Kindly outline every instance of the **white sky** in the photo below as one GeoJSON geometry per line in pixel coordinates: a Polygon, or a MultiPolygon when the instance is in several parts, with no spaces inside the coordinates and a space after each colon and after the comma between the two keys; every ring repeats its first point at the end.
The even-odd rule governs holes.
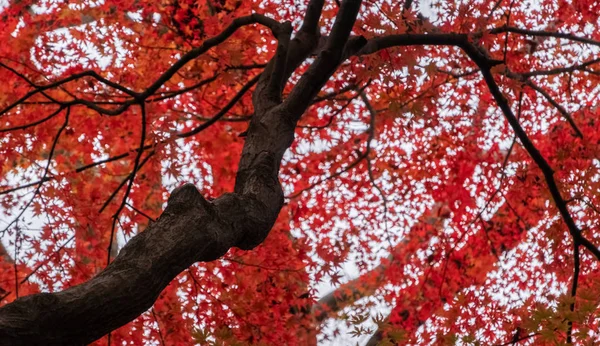
{"type": "MultiPolygon", "coordinates": [[[[503,255],[501,259],[498,263],[497,269],[491,272],[488,277],[492,278],[505,277],[507,271],[514,270],[514,256],[514,252],[519,251],[528,251],[528,247],[535,246],[534,238],[538,230],[535,229],[530,232],[528,240],[515,249],[508,253],[503,255]]],[[[358,343],[363,344],[368,340],[369,336],[358,338],[353,338],[345,332],[349,331],[344,324],[334,320],[328,320],[326,331],[331,331],[336,328],[340,329],[342,332],[339,337],[327,342],[323,341],[320,345],[342,345],[358,343]]],[[[498,287],[498,302],[505,304],[516,304],[516,302],[523,299],[523,295],[536,294],[536,292],[521,292],[520,297],[514,297],[514,291],[508,282],[505,287],[498,287]]],[[[354,262],[345,262],[341,270],[342,278],[342,282],[350,280],[358,276],[359,272],[358,268],[354,262]]],[[[324,295],[336,288],[328,282],[321,282],[314,285],[318,293],[318,298],[324,295]]],[[[34,217],[30,211],[24,214],[25,219],[32,222],[31,228],[36,229],[41,227],[45,221],[42,217],[34,217]]],[[[435,15],[430,6],[431,0],[422,0],[418,2],[421,12],[425,15],[430,17],[435,15]]],[[[112,63],[112,61],[105,59],[93,46],[89,46],[89,55],[96,58],[102,65],[112,63]]],[[[379,304],[371,310],[373,317],[379,313],[387,314],[391,308],[389,305],[384,305],[379,304]]],[[[29,176],[33,173],[24,171],[22,176],[16,175],[9,179],[16,181],[22,180],[23,176],[29,176]]],[[[2,241],[9,251],[13,251],[13,247],[9,243],[10,238],[4,237],[2,241]]],[[[11,215],[15,215],[17,210],[0,210],[0,213],[11,215]]],[[[0,227],[6,224],[10,218],[4,216],[0,218],[0,227]]],[[[564,291],[565,287],[554,287],[557,294],[564,291]]],[[[7,0],[0,0],[0,9],[7,5],[7,0]]],[[[375,325],[371,320],[364,324],[367,328],[375,325]]],[[[165,180],[165,186],[174,182],[165,180]]],[[[119,239],[121,244],[124,242],[122,234],[119,239]]],[[[37,235],[34,230],[30,235],[35,236],[37,235]]],[[[530,1],[535,6],[537,6],[536,1],[530,1]]],[[[110,34],[107,28],[105,30],[107,35],[110,34]]],[[[386,256],[386,253],[382,253],[381,257],[386,256]]],[[[548,282],[552,282],[556,280],[549,279],[548,282]]],[[[209,184],[211,178],[207,177],[209,184]]],[[[535,261],[531,265],[536,265],[535,261]]],[[[58,50],[62,47],[56,47],[58,50]]]]}

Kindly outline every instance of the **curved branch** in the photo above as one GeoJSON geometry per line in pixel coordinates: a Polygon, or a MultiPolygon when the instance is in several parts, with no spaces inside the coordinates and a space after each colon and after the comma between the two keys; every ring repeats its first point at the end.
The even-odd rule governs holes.
{"type": "Polygon", "coordinates": [[[561,194],[555,179],[553,169],[529,138],[517,119],[508,103],[508,101],[502,93],[491,72],[492,65],[489,59],[483,56],[477,48],[469,43],[461,47],[479,67],[486,83],[491,93],[499,107],[515,133],[530,156],[543,173],[548,188],[558,210],[574,240],[578,242],[591,252],[600,261],[600,250],[592,243],[581,234],[581,231],[573,219],[561,194]]]}
{"type": "Polygon", "coordinates": [[[47,116],[41,119],[27,124],[15,126],[7,128],[0,128],[0,133],[5,133],[18,130],[25,130],[25,129],[39,125],[53,118],[62,112],[66,107],[60,105],[58,109],[47,116]]]}
{"type": "Polygon", "coordinates": [[[292,121],[296,122],[304,112],[297,111],[303,109],[303,105],[308,104],[318,93],[344,58],[344,48],[349,41],[349,37],[359,11],[361,4],[361,0],[346,0],[342,4],[339,10],[332,28],[331,33],[324,48],[320,53],[314,63],[311,65],[292,90],[288,98],[283,104],[286,109],[292,116],[292,121]]]}
{"type": "Polygon", "coordinates": [[[40,86],[25,80],[35,88],[23,96],[0,111],[0,116],[6,113],[26,101],[33,96],[46,90],[48,90],[85,77],[92,77],[100,82],[131,96],[133,98],[122,103],[119,107],[112,109],[103,108],[91,101],[79,99],[66,102],[58,102],[63,106],[83,105],[102,114],[114,116],[122,113],[134,104],[147,99],[154,94],[184,66],[189,62],[203,54],[213,47],[223,42],[237,31],[241,27],[253,24],[260,24],[270,28],[273,32],[278,33],[281,29],[282,24],[268,17],[258,14],[253,14],[248,16],[234,19],[230,25],[219,34],[204,41],[202,45],[191,50],[185,54],[168,69],[152,84],[142,92],[138,93],[119,84],[111,81],[101,76],[96,72],[91,70],[75,74],[55,82],[40,86]]]}
{"type": "Polygon", "coordinates": [[[492,34],[507,33],[505,32],[527,35],[531,36],[546,37],[552,37],[556,38],[569,40],[591,45],[600,46],[600,41],[598,41],[568,33],[557,32],[540,30],[534,30],[524,29],[512,26],[505,26],[493,29],[489,31],[492,34]]]}
{"type": "Polygon", "coordinates": [[[39,194],[43,184],[51,179],[48,175],[52,161],[55,150],[62,133],[68,125],[71,108],[67,108],[65,119],[63,123],[57,132],[52,143],[48,156],[47,162],[42,175],[42,178],[36,182],[37,186],[31,198],[25,205],[21,210],[19,214],[0,232],[0,235],[4,235],[5,232],[22,217],[25,212],[33,202],[36,196],[39,194]]]}
{"type": "Polygon", "coordinates": [[[398,46],[419,45],[452,45],[461,48],[479,68],[490,92],[515,133],[530,156],[543,173],[547,186],[561,216],[565,222],[573,238],[591,252],[600,261],[600,250],[580,233],[581,231],[573,219],[561,194],[554,177],[554,172],[552,168],[530,139],[522,127],[494,79],[491,69],[502,62],[490,58],[485,50],[469,42],[467,34],[406,34],[404,35],[391,35],[372,39],[356,54],[370,54],[382,49],[398,46]]]}
{"type": "Polygon", "coordinates": [[[240,27],[255,24],[260,24],[269,28],[274,32],[278,31],[281,24],[275,20],[259,14],[254,14],[234,19],[228,27],[219,34],[204,41],[201,46],[194,48],[185,54],[166,71],[149,87],[144,91],[136,96],[139,98],[144,99],[152,95],[162,87],[162,85],[172,78],[178,71],[190,61],[195,59],[206,52],[211,48],[223,42],[237,31],[240,27]]]}
{"type": "Polygon", "coordinates": [[[527,81],[526,85],[527,85],[539,93],[555,108],[556,108],[563,117],[570,125],[578,138],[583,138],[583,134],[574,121],[568,111],[555,100],[543,89],[536,84],[531,81],[527,81]]]}
{"type": "Polygon", "coordinates": [[[224,107],[212,117],[208,120],[197,127],[187,132],[177,134],[176,136],[180,138],[186,138],[194,135],[202,131],[215,123],[226,115],[229,111],[244,95],[247,92],[260,80],[261,74],[259,74],[248,81],[224,107]]]}
{"type": "MultiPolygon", "coordinates": [[[[257,75],[243,86],[233,98],[216,114],[204,123],[189,131],[177,134],[175,138],[186,138],[197,134],[209,127],[209,126],[222,119],[227,113],[241,98],[251,87],[255,85],[258,80],[260,75],[257,75]]],[[[153,145],[146,145],[142,148],[137,148],[131,151],[117,155],[81,166],[74,170],[73,172],[79,173],[88,169],[107,163],[119,160],[127,157],[134,153],[142,152],[153,148],[153,145]]],[[[57,178],[55,177],[46,177],[37,181],[12,188],[0,191],[0,195],[11,193],[23,189],[35,186],[39,184],[57,178]]],[[[173,139],[169,138],[158,143],[163,144],[168,142],[173,139]]],[[[250,119],[242,118],[244,119],[234,119],[237,121],[246,121],[250,119]]],[[[31,123],[27,127],[37,125],[37,123],[31,123]]],[[[54,117],[56,114],[52,112],[51,117],[54,117]]],[[[45,118],[40,123],[49,119],[45,118]]],[[[65,108],[60,108],[61,110],[65,108]]]]}
{"type": "MultiPolygon", "coordinates": [[[[187,184],[174,190],[162,215],[144,231],[132,238],[103,272],[83,284],[55,293],[45,293],[24,297],[0,308],[0,344],[21,345],[44,344],[78,345],[88,343],[125,324],[150,308],[162,290],[180,273],[197,261],[211,261],[220,257],[233,247],[249,250],[261,243],[269,233],[283,205],[283,191],[278,179],[278,172],[284,153],[293,142],[295,127],[300,116],[311,103],[306,101],[292,112],[282,105],[268,109],[261,105],[262,99],[255,99],[254,108],[265,112],[256,112],[250,123],[237,174],[234,192],[225,194],[212,201],[206,200],[193,185],[187,184]]],[[[209,46],[220,42],[230,35],[240,26],[256,22],[267,25],[278,25],[278,23],[256,14],[234,21],[221,35],[209,40],[177,62],[143,93],[136,96],[136,103],[140,103],[155,92],[180,68],[209,46]]],[[[338,40],[329,47],[338,51],[339,56],[358,12],[361,1],[349,0],[344,3],[347,9],[339,13],[334,29],[338,40]]],[[[311,81],[318,92],[326,80],[319,76],[310,75],[306,80],[311,81]]],[[[341,61],[325,59],[330,74],[341,61]]],[[[144,147],[138,150],[138,158],[144,147]]]]}
{"type": "Polygon", "coordinates": [[[80,345],[88,343],[128,322],[150,307],[160,293],[173,278],[190,265],[199,261],[211,261],[223,255],[230,248],[234,246],[250,250],[264,239],[274,223],[283,204],[283,193],[276,175],[284,152],[292,142],[295,126],[287,127],[281,114],[270,113],[253,119],[267,119],[265,128],[251,127],[240,164],[235,193],[223,195],[212,202],[205,200],[193,185],[187,184],[173,191],[166,208],[158,220],[132,239],[121,251],[114,261],[100,274],[87,282],[58,293],[46,293],[24,297],[0,309],[0,344],[23,345],[42,344],[80,345]]]}

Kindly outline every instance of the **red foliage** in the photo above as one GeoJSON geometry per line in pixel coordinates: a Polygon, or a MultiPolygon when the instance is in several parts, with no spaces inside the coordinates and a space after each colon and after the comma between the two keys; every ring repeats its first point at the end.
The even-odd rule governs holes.
{"type": "MultiPolygon", "coordinates": [[[[369,55],[353,56],[343,63],[302,118],[279,174],[288,200],[267,240],[253,251],[232,250],[219,261],[194,265],[172,282],[148,312],[110,334],[111,343],[186,345],[197,343],[305,345],[337,337],[338,331],[323,327],[313,308],[323,292],[321,281],[337,285],[355,275],[360,285],[344,287],[334,295],[341,301],[351,295],[353,299],[328,312],[357,337],[373,334],[376,320],[382,342],[425,344],[479,343],[500,345],[513,340],[539,345],[574,341],[581,344],[600,343],[598,320],[598,259],[574,237],[557,205],[564,204],[584,238],[598,246],[600,128],[598,98],[600,32],[597,1],[556,0],[534,6],[518,1],[435,2],[427,9],[423,2],[405,11],[403,2],[364,1],[354,32],[368,39],[389,35],[464,34],[489,58],[500,62],[489,70],[524,132],[553,171],[545,171],[516,137],[476,64],[458,47],[443,45],[415,45],[385,49],[369,55]],[[376,302],[392,309],[388,318],[370,318],[376,302]],[[549,178],[556,182],[562,201],[549,191],[549,178]],[[352,263],[359,271],[346,275],[342,270],[352,263]],[[575,255],[581,260],[575,276],[575,255]]],[[[186,52],[223,31],[235,18],[258,12],[280,21],[289,20],[298,30],[306,8],[296,2],[220,0],[111,1],[75,3],[12,1],[0,10],[0,205],[3,248],[0,254],[0,295],[3,305],[27,294],[60,290],[84,282],[102,270],[122,245],[161,213],[169,191],[185,182],[193,182],[208,199],[232,191],[248,122],[253,113],[250,84],[275,52],[276,42],[269,30],[257,25],[242,27],[222,43],[188,63],[146,99],[144,120],[139,107],[131,106],[128,90],[145,91],[186,52]],[[220,119],[192,136],[178,136],[195,130],[216,115],[220,119]],[[248,85],[248,90],[230,108],[229,101],[248,85]]],[[[328,31],[338,8],[335,1],[326,2],[321,18],[322,32],[328,31]]],[[[309,63],[300,66],[284,90],[287,94],[309,63]]],[[[108,344],[108,335],[95,344],[108,344]]]]}

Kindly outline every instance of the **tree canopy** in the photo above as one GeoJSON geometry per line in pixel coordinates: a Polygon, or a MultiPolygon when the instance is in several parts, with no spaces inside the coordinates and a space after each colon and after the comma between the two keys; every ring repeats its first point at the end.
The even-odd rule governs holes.
{"type": "Polygon", "coordinates": [[[310,345],[320,343],[508,345],[594,344],[600,342],[599,310],[600,210],[600,110],[597,106],[600,76],[600,3],[589,0],[337,1],[145,0],[100,1],[8,0],[0,6],[0,234],[0,344],[191,345],[310,345]]]}

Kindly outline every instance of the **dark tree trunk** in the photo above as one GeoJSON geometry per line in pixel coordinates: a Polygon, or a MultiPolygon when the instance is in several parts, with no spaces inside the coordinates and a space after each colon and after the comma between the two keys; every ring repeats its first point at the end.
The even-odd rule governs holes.
{"type": "MultiPolygon", "coordinates": [[[[253,96],[255,114],[251,122],[240,162],[234,191],[209,202],[190,183],[174,190],[162,215],[143,232],[132,238],[115,259],[103,272],[83,284],[55,293],[43,293],[20,298],[0,309],[0,345],[80,345],[89,343],[132,320],[150,308],[161,292],[177,275],[198,261],[212,261],[223,255],[232,247],[249,250],[263,242],[276,220],[284,202],[278,174],[283,154],[293,141],[296,123],[324,84],[339,65],[345,55],[344,48],[360,7],[360,1],[354,0],[347,1],[342,5],[331,33],[317,58],[286,100],[281,101],[281,91],[292,72],[310,54],[314,52],[320,42],[318,23],[323,4],[323,0],[314,0],[309,3],[303,26],[292,41],[290,23],[277,23],[267,18],[253,15],[237,22],[227,31],[212,40],[219,43],[237,27],[249,23],[259,23],[270,27],[279,42],[277,50],[261,76],[253,96]]],[[[146,97],[160,87],[169,77],[155,83],[138,97],[146,97]]],[[[179,61],[165,75],[173,74],[186,63],[179,61]]]]}

